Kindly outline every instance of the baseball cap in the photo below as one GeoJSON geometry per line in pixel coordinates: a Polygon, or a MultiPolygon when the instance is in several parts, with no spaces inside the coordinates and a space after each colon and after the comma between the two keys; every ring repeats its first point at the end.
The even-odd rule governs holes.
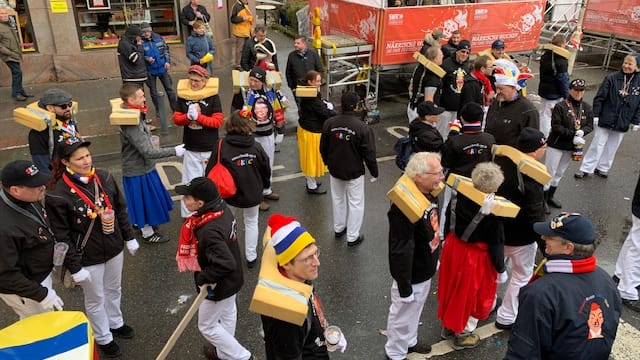
{"type": "Polygon", "coordinates": [[[9,163],[2,169],[1,178],[2,184],[4,187],[17,186],[24,186],[34,188],[39,187],[48,183],[50,179],[50,175],[44,174],[33,162],[25,160],[16,160],[9,163]]]}
{"type": "Polygon", "coordinates": [[[359,96],[354,92],[347,92],[342,95],[341,100],[341,106],[343,111],[349,111],[355,109],[359,101],[359,96]]]}
{"type": "Polygon", "coordinates": [[[471,45],[469,41],[467,40],[461,40],[457,47],[457,50],[471,50],[471,45]]]}
{"type": "Polygon", "coordinates": [[[194,197],[203,201],[208,202],[218,199],[220,196],[216,186],[213,181],[206,177],[196,177],[186,184],[184,185],[179,185],[175,187],[176,193],[182,195],[190,195],[194,197]]]}
{"type": "Polygon", "coordinates": [[[463,122],[468,123],[482,121],[484,114],[483,108],[479,103],[471,102],[464,105],[459,112],[460,118],[463,122]]]}
{"type": "Polygon", "coordinates": [[[50,88],[45,91],[40,99],[40,103],[43,105],[61,105],[69,103],[72,99],[71,94],[64,90],[57,88],[50,88]]]}
{"type": "Polygon", "coordinates": [[[546,144],[546,140],[543,133],[535,128],[529,127],[524,127],[521,131],[516,141],[516,148],[521,151],[525,153],[529,153],[535,151],[546,144]]]}
{"type": "Polygon", "coordinates": [[[431,101],[424,101],[419,104],[418,103],[417,110],[418,116],[423,117],[429,115],[438,115],[444,112],[445,110],[443,107],[439,107],[431,101]]]}
{"type": "Polygon", "coordinates": [[[266,73],[265,70],[259,67],[255,67],[250,71],[249,76],[249,77],[253,77],[261,81],[262,82],[264,82],[266,77],[266,73]]]}
{"type": "Polygon", "coordinates": [[[578,213],[562,213],[548,221],[534,223],[533,227],[535,232],[540,235],[549,236],[559,236],[574,243],[588,245],[594,243],[595,237],[595,228],[590,220],[578,213]]]}
{"type": "Polygon", "coordinates": [[[493,42],[491,48],[499,49],[503,49],[505,48],[505,44],[503,40],[498,39],[493,42]]]}
{"type": "Polygon", "coordinates": [[[573,79],[575,80],[571,81],[569,88],[572,89],[579,91],[581,91],[585,90],[586,86],[586,84],[585,80],[581,79],[573,79]]]}
{"type": "Polygon", "coordinates": [[[87,147],[91,145],[91,142],[87,141],[83,141],[81,138],[75,137],[70,137],[59,143],[56,148],[56,153],[59,157],[63,158],[67,158],[73,154],[78,148],[83,147],[87,147]]]}
{"type": "Polygon", "coordinates": [[[208,78],[209,76],[207,69],[199,65],[193,65],[188,68],[188,73],[192,73],[198,75],[202,77],[208,78]]]}

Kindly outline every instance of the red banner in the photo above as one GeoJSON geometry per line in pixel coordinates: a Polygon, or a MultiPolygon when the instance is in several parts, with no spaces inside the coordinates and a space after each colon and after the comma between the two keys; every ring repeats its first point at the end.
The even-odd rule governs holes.
{"type": "Polygon", "coordinates": [[[583,22],[583,31],[590,32],[598,32],[608,34],[612,34],[631,39],[640,39],[640,34],[637,32],[640,27],[640,1],[636,0],[590,0],[587,5],[583,22]]]}

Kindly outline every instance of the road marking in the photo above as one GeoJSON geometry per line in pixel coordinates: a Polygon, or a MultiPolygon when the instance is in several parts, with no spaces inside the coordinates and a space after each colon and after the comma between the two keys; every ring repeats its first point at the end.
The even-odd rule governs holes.
{"type": "Polygon", "coordinates": [[[409,128],[405,126],[392,126],[386,128],[387,132],[391,135],[397,138],[401,138],[408,135],[409,128]],[[401,130],[400,132],[397,130],[401,130]]]}

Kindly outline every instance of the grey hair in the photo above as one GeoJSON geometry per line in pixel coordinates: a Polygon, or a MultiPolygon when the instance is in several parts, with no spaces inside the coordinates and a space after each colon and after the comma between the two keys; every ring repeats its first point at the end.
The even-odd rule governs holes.
{"type": "Polygon", "coordinates": [[[475,188],[486,193],[492,193],[498,190],[498,189],[504,180],[504,176],[503,172],[499,166],[492,162],[482,162],[475,166],[471,174],[472,181],[475,188]]]}
{"type": "Polygon", "coordinates": [[[416,176],[416,175],[434,171],[434,169],[431,169],[428,163],[428,159],[435,159],[439,163],[441,158],[438,153],[428,152],[417,152],[412,155],[405,169],[405,174],[414,181],[416,176]]]}

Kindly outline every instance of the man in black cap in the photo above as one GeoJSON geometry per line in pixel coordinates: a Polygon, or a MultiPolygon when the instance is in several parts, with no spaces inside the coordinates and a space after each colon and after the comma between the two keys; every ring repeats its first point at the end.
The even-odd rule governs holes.
{"type": "Polygon", "coordinates": [[[43,95],[37,103],[38,107],[56,115],[55,119],[51,119],[51,126],[41,131],[30,129],[28,138],[29,148],[33,163],[44,173],[49,173],[51,160],[58,144],[68,138],[80,138],[75,121],[75,114],[72,99],[72,95],[64,90],[57,88],[52,88],[45,91],[43,95]]]}
{"type": "Polygon", "coordinates": [[[139,24],[132,24],[127,28],[125,32],[121,37],[118,43],[117,54],[121,76],[123,83],[128,82],[132,82],[137,83],[143,86],[147,79],[147,70],[144,55],[144,50],[142,42],[142,31],[139,24]]]}
{"type": "Polygon", "coordinates": [[[440,153],[442,150],[444,143],[443,138],[437,128],[438,118],[445,110],[444,108],[438,106],[431,101],[422,101],[417,107],[418,118],[411,122],[409,128],[409,136],[411,139],[412,152],[418,152],[422,151],[440,153]]]}
{"type": "Polygon", "coordinates": [[[63,302],[52,287],[52,275],[55,238],[50,228],[49,220],[42,204],[45,194],[46,184],[50,181],[50,176],[42,172],[30,161],[18,160],[9,163],[3,168],[1,174],[2,188],[0,192],[0,216],[3,220],[0,225],[0,298],[17,313],[20,319],[39,313],[56,310],[62,310],[63,302]]]}
{"type": "MultiPolygon", "coordinates": [[[[505,197],[520,207],[520,211],[515,218],[502,218],[505,236],[504,256],[509,259],[511,277],[504,295],[502,305],[498,308],[495,326],[501,329],[511,329],[518,313],[518,293],[522,287],[528,283],[531,278],[535,263],[536,250],[538,246],[537,242],[543,245],[533,228],[533,223],[545,220],[543,185],[519,171],[518,166],[507,157],[497,156],[494,161],[502,168],[505,179],[496,194],[505,197]]],[[[545,155],[546,143],[543,133],[533,127],[526,127],[521,132],[516,142],[516,148],[525,154],[538,161],[545,155]]]]}
{"type": "Polygon", "coordinates": [[[505,360],[526,358],[547,359],[608,359],[616,336],[622,304],[614,283],[607,273],[596,265],[596,258],[594,254],[596,247],[594,226],[588,219],[577,213],[563,213],[548,221],[535,223],[533,227],[536,233],[540,234],[545,242],[546,262],[538,268],[544,271],[535,274],[531,282],[520,290],[519,297],[519,312],[511,333],[505,360]]]}
{"type": "Polygon", "coordinates": [[[323,125],[323,129],[320,141],[320,152],[324,162],[329,168],[333,210],[333,225],[336,238],[340,238],[346,234],[348,247],[354,246],[364,241],[364,236],[360,231],[364,216],[365,194],[364,180],[365,168],[362,163],[366,164],[373,181],[378,178],[378,169],[376,155],[375,137],[372,129],[362,121],[362,116],[358,110],[359,96],[354,92],[346,92],[341,97],[342,114],[328,119],[323,125]]]}
{"type": "Polygon", "coordinates": [[[449,123],[455,120],[457,113],[460,108],[460,98],[464,82],[465,76],[470,73],[469,55],[471,50],[471,43],[467,40],[461,40],[458,45],[455,54],[443,60],[442,67],[446,73],[442,80],[442,95],[440,98],[440,106],[444,107],[446,111],[441,115],[438,121],[438,130],[446,141],[449,131],[449,123]]]}
{"type": "Polygon", "coordinates": [[[243,285],[243,271],[236,231],[236,221],[232,212],[220,196],[214,183],[206,177],[198,177],[183,185],[176,186],[175,190],[177,194],[183,195],[182,201],[192,215],[184,222],[180,236],[177,260],[180,271],[190,270],[195,272],[195,282],[200,291],[207,291],[207,297],[199,307],[198,328],[208,343],[204,348],[205,356],[210,359],[226,358],[231,359],[254,359],[250,352],[235,339],[234,329],[237,320],[236,295],[243,285]]]}

